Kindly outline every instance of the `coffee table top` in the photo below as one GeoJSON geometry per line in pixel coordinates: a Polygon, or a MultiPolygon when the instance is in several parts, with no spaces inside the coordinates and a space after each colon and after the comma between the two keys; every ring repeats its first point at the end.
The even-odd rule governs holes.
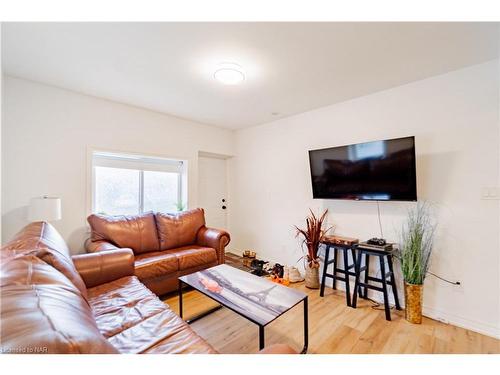
{"type": "Polygon", "coordinates": [[[306,293],[278,284],[227,265],[223,264],[211,268],[180,277],[181,281],[226,307],[232,310],[259,325],[265,326],[306,298],[306,293]]]}

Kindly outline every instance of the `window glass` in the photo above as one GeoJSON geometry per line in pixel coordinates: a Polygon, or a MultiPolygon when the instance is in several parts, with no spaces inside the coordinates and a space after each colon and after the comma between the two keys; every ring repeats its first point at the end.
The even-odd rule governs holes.
{"type": "Polygon", "coordinates": [[[108,215],[119,215],[136,214],[140,212],[140,171],[131,169],[126,169],[103,167],[95,167],[95,212],[108,215]]]}
{"type": "Polygon", "coordinates": [[[153,171],[144,171],[144,205],[143,210],[147,211],[174,212],[178,210],[179,190],[179,173],[173,173],[153,171]]]}

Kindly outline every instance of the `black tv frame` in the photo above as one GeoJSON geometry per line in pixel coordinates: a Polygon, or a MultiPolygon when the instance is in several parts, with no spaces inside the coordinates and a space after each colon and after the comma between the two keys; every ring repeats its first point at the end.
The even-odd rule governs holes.
{"type": "Polygon", "coordinates": [[[344,201],[360,201],[383,202],[417,202],[418,200],[417,168],[416,163],[416,147],[415,136],[405,136],[407,137],[402,137],[387,139],[370,140],[370,141],[354,143],[322,148],[318,149],[308,150],[311,185],[313,197],[313,199],[343,200],[344,201]],[[415,178],[415,199],[373,199],[351,198],[329,197],[316,197],[313,184],[312,163],[311,154],[312,152],[344,147],[352,146],[357,144],[361,144],[374,142],[385,141],[390,141],[402,139],[406,139],[407,138],[413,138],[413,148],[414,152],[413,163],[413,167],[415,178]]]}

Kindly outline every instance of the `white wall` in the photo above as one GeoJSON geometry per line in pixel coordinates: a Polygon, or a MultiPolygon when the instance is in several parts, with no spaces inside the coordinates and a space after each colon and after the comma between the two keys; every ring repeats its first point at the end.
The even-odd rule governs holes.
{"type": "Polygon", "coordinates": [[[66,239],[73,253],[83,252],[83,243],[86,236],[86,220],[90,185],[88,155],[90,148],[123,151],[184,159],[188,160],[189,176],[188,202],[191,207],[197,206],[197,165],[198,151],[202,151],[228,155],[233,154],[233,135],[231,131],[204,125],[170,116],[76,93],[29,81],[5,76],[4,80],[3,115],[3,202],[2,213],[3,221],[2,232],[4,241],[9,240],[27,221],[27,208],[30,198],[46,194],[62,197],[63,220],[53,223],[66,239]]]}
{"type": "MultiPolygon", "coordinates": [[[[329,222],[336,225],[336,233],[365,239],[379,235],[376,203],[312,199],[307,150],[311,149],[412,135],[416,136],[419,198],[433,202],[436,206],[439,228],[431,270],[449,279],[461,281],[462,286],[456,287],[430,277],[426,281],[424,306],[428,315],[495,336],[500,336],[499,284],[499,206],[497,201],[481,199],[482,187],[497,186],[499,178],[499,149],[498,126],[499,84],[498,61],[493,61],[276,121],[268,124],[236,132],[237,157],[231,160],[230,193],[233,197],[231,209],[230,226],[233,239],[232,248],[255,249],[261,257],[293,265],[301,255],[292,225],[303,223],[309,207],[317,210],[330,209],[329,222]]],[[[407,209],[414,203],[382,202],[381,207],[384,235],[390,241],[398,241],[398,232],[407,209]]]]}

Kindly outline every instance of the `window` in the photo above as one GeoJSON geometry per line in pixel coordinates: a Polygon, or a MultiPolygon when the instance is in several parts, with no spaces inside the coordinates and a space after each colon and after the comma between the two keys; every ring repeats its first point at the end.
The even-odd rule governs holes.
{"type": "Polygon", "coordinates": [[[92,160],[93,176],[93,212],[110,215],[131,215],[149,211],[174,212],[181,210],[185,207],[185,197],[183,186],[185,171],[185,161],[175,160],[99,152],[94,152],[92,160]]]}

